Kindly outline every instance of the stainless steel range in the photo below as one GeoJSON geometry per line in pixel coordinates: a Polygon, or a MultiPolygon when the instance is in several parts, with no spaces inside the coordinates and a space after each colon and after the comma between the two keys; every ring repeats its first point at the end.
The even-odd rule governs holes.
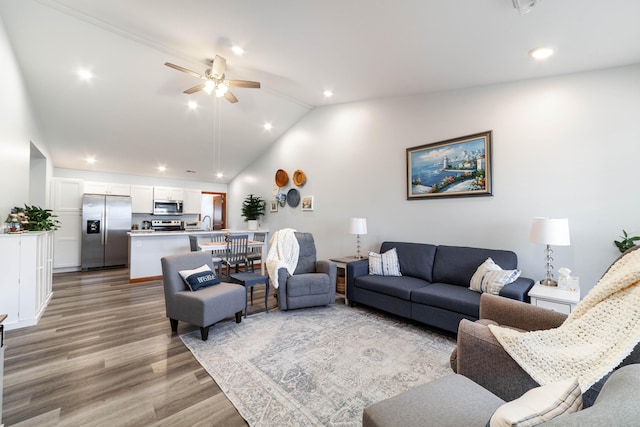
{"type": "Polygon", "coordinates": [[[179,220],[152,220],[151,228],[156,231],[179,231],[184,229],[183,225],[183,221],[179,220]]]}

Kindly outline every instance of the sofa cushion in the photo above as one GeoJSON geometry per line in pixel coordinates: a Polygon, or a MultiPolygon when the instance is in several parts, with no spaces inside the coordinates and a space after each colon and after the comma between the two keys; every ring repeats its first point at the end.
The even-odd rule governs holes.
{"type": "Polygon", "coordinates": [[[368,256],[369,260],[369,274],[373,275],[392,276],[401,276],[401,275],[396,248],[393,248],[381,254],[369,252],[368,256]]]}
{"type": "Polygon", "coordinates": [[[396,248],[399,261],[401,274],[404,276],[409,276],[425,280],[429,282],[433,282],[432,270],[434,265],[434,259],[436,252],[436,246],[430,244],[399,242],[383,242],[380,251],[382,253],[387,251],[392,248],[396,248]]]}
{"type": "Polygon", "coordinates": [[[498,296],[500,292],[505,285],[514,282],[520,275],[520,270],[504,270],[489,257],[487,260],[480,265],[474,274],[471,279],[469,289],[479,292],[487,292],[498,296]]]}
{"type": "Polygon", "coordinates": [[[365,289],[370,291],[403,299],[409,301],[412,291],[421,288],[431,286],[423,280],[407,276],[377,276],[369,275],[355,278],[354,287],[365,289]]]}
{"type": "Polygon", "coordinates": [[[415,303],[431,306],[470,316],[476,319],[479,318],[480,293],[475,292],[465,287],[441,283],[434,283],[429,286],[413,290],[411,294],[411,301],[415,303]]]}
{"type": "Polygon", "coordinates": [[[540,425],[555,418],[578,411],[582,408],[582,393],[577,379],[555,382],[532,389],[517,399],[500,406],[492,416],[488,426],[493,427],[528,427],[540,425]]]}
{"type": "Polygon", "coordinates": [[[491,257],[496,264],[500,265],[503,269],[512,270],[517,268],[517,257],[515,253],[511,251],[441,245],[437,247],[433,265],[433,278],[432,282],[447,283],[461,286],[468,287],[472,277],[478,266],[482,264],[487,258],[491,257]]]}

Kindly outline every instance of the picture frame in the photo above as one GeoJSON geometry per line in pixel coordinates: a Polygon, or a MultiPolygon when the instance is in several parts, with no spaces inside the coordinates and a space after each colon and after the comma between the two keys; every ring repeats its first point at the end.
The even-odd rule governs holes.
{"type": "Polygon", "coordinates": [[[432,199],[459,197],[492,196],[492,130],[428,144],[412,147],[406,149],[407,163],[407,181],[406,186],[407,200],[432,199]]]}
{"type": "Polygon", "coordinates": [[[305,196],[302,198],[301,207],[302,211],[313,211],[314,209],[314,197],[312,196],[305,196]]]}
{"type": "Polygon", "coordinates": [[[276,200],[271,200],[270,203],[270,212],[275,213],[273,212],[278,212],[278,201],[276,200]]]}

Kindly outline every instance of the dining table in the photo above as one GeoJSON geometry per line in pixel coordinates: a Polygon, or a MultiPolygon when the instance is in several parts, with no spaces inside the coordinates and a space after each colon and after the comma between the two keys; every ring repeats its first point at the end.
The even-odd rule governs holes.
{"type": "MultiPolygon", "coordinates": [[[[198,247],[201,251],[222,252],[226,250],[227,246],[227,241],[212,242],[208,242],[204,241],[202,242],[198,242],[198,247]]],[[[264,252],[263,247],[264,249],[265,242],[249,240],[247,244],[247,249],[260,249],[261,257],[260,263],[261,267],[261,274],[264,275],[265,273],[264,252]]]]}

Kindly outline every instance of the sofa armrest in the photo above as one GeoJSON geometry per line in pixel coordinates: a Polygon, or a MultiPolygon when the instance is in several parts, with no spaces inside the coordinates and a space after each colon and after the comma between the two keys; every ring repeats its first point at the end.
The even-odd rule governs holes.
{"type": "Polygon", "coordinates": [[[499,296],[483,293],[480,299],[480,319],[489,319],[496,322],[497,324],[527,331],[556,328],[562,324],[567,316],[563,314],[522,302],[499,296]]]}
{"type": "Polygon", "coordinates": [[[348,262],[346,265],[346,285],[347,299],[352,299],[353,297],[354,281],[356,277],[368,275],[369,267],[368,258],[367,258],[356,261],[348,262]]]}
{"type": "Polygon", "coordinates": [[[500,292],[500,296],[506,297],[512,299],[525,302],[530,302],[530,298],[527,294],[534,285],[534,281],[532,279],[520,277],[513,282],[503,287],[500,292]]]}
{"type": "Polygon", "coordinates": [[[539,386],[509,355],[495,338],[487,326],[480,323],[463,319],[460,323],[457,338],[457,373],[470,379],[506,401],[510,401],[521,396],[526,390],[539,386]]]}

